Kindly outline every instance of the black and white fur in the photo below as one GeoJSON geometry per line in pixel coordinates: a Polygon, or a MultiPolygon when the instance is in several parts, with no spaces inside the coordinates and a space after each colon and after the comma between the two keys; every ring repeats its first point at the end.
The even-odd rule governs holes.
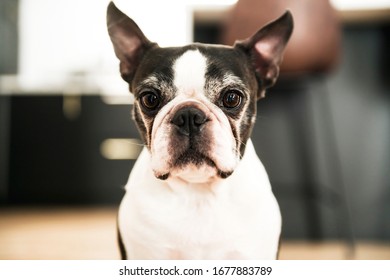
{"type": "Polygon", "coordinates": [[[293,28],[292,16],[289,12],[260,30],[250,38],[238,42],[233,46],[193,44],[182,47],[161,48],[155,43],[150,42],[134,22],[110,3],[107,12],[107,25],[116,55],[120,61],[120,72],[134,96],[133,116],[145,145],[130,175],[126,188],[126,193],[119,208],[118,225],[122,258],[137,259],[276,259],[281,228],[281,218],[279,208],[271,189],[267,174],[254,149],[250,137],[256,114],[256,101],[264,96],[265,88],[273,85],[278,75],[282,55],[293,28]]]}

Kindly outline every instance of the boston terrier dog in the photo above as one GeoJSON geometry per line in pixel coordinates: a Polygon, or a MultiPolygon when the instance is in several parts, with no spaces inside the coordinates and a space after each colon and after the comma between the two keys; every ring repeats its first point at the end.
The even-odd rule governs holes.
{"type": "Polygon", "coordinates": [[[214,45],[196,43],[180,47],[160,48],[157,43],[149,41],[134,21],[129,18],[111,2],[107,10],[107,26],[115,53],[120,62],[120,74],[129,85],[130,92],[134,94],[133,117],[145,146],[135,164],[125,188],[126,192],[119,209],[118,220],[119,243],[123,259],[273,259],[277,258],[279,238],[281,231],[281,216],[278,204],[272,192],[267,174],[255,151],[250,138],[256,115],[256,102],[265,95],[265,90],[274,84],[277,77],[284,50],[293,29],[293,19],[289,11],[264,27],[248,39],[236,42],[234,46],[214,45]]]}

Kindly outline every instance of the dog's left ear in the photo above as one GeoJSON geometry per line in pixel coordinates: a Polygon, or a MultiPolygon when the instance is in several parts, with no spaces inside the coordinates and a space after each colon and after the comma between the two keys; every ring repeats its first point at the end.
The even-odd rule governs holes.
{"type": "Polygon", "coordinates": [[[122,78],[130,84],[135,74],[137,68],[142,58],[146,51],[157,44],[149,41],[134,21],[128,17],[117,8],[113,2],[110,2],[107,9],[107,26],[110,37],[113,44],[116,55],[120,61],[120,70],[122,78]]]}
{"type": "Polygon", "coordinates": [[[293,30],[293,19],[292,14],[287,10],[281,17],[265,26],[252,36],[245,40],[236,42],[235,47],[243,48],[250,57],[254,68],[261,81],[261,88],[259,89],[258,98],[264,97],[264,89],[274,85],[279,73],[279,66],[282,61],[284,50],[291,35],[293,30]]]}

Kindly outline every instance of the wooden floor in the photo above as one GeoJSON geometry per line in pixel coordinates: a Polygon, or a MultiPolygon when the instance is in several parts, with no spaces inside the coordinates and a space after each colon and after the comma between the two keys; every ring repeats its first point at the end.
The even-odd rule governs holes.
{"type": "MultiPolygon", "coordinates": [[[[116,208],[64,209],[8,209],[0,208],[0,259],[11,259],[15,260],[26,259],[73,259],[78,260],[89,259],[93,260],[102,259],[119,259],[116,242],[116,208]]],[[[341,242],[325,242],[313,243],[302,241],[284,241],[281,246],[280,259],[304,259],[372,259],[376,260],[383,259],[390,260],[390,243],[357,242],[354,254],[350,255],[347,246],[341,242]]]]}

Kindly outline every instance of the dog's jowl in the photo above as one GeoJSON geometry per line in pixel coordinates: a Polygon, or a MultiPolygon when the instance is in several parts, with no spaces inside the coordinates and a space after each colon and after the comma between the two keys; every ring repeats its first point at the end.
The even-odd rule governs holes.
{"type": "Polygon", "coordinates": [[[107,12],[107,25],[116,55],[120,62],[120,72],[134,97],[133,116],[145,145],[130,175],[126,188],[126,193],[120,206],[118,220],[118,233],[122,257],[132,259],[276,259],[281,228],[281,218],[279,208],[271,189],[267,174],[255,151],[250,139],[251,131],[255,121],[257,100],[264,96],[266,88],[272,86],[277,78],[284,49],[293,29],[292,16],[288,11],[278,19],[268,24],[248,39],[236,42],[234,46],[195,44],[179,47],[162,48],[148,39],[134,22],[110,3],[107,12]]]}

